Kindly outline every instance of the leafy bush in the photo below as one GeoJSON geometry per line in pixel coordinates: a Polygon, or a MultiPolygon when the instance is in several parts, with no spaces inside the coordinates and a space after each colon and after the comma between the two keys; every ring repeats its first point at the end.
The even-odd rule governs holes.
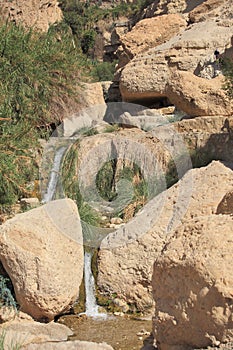
{"type": "Polygon", "coordinates": [[[225,83],[224,87],[228,94],[230,98],[233,98],[233,63],[232,61],[228,59],[224,59],[222,65],[222,69],[225,76],[225,83]]]}
{"type": "Polygon", "coordinates": [[[15,309],[16,311],[17,307],[16,302],[12,294],[9,284],[10,280],[7,278],[0,275],[0,307],[5,306],[11,307],[15,309]]]}
{"type": "Polygon", "coordinates": [[[116,61],[112,61],[114,62],[95,62],[93,65],[92,71],[91,74],[96,81],[109,81],[113,80],[115,69],[116,61]]]}
{"type": "Polygon", "coordinates": [[[58,115],[54,114],[53,104],[58,99],[72,94],[73,88],[74,72],[78,72],[80,67],[79,59],[74,49],[71,37],[67,36],[61,40],[57,40],[56,30],[52,27],[47,34],[38,33],[18,27],[12,24],[7,24],[0,27],[0,147],[0,164],[1,168],[0,179],[0,204],[13,204],[19,197],[29,195],[28,184],[38,178],[37,151],[40,147],[38,137],[45,137],[49,130],[49,125],[59,119],[58,115]]]}

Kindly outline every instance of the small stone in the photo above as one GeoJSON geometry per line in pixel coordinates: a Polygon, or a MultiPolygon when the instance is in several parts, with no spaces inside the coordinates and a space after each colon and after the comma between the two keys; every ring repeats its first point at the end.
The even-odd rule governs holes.
{"type": "Polygon", "coordinates": [[[110,222],[112,223],[110,224],[114,224],[117,225],[122,224],[123,220],[121,218],[115,217],[113,218],[112,218],[110,222]]]}

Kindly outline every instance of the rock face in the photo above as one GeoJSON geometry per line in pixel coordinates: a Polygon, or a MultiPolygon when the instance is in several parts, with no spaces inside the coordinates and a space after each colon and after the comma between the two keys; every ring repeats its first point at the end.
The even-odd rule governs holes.
{"type": "Polygon", "coordinates": [[[22,0],[17,0],[7,1],[5,0],[1,2],[2,9],[1,7],[0,15],[5,19],[8,19],[13,22],[17,24],[21,24],[27,28],[32,27],[43,31],[47,31],[50,25],[55,23],[61,21],[62,17],[62,12],[58,5],[57,0],[35,0],[37,1],[30,0],[26,1],[22,0]]]}
{"type": "Polygon", "coordinates": [[[233,177],[232,171],[219,162],[212,162],[209,166],[198,169],[194,169],[188,172],[181,181],[156,197],[145,206],[139,214],[122,228],[111,234],[102,242],[99,254],[99,265],[98,284],[100,291],[106,294],[117,293],[118,298],[125,300],[127,303],[135,305],[140,310],[145,310],[152,307],[151,279],[153,264],[159,255],[173,229],[185,220],[215,213],[219,203],[223,197],[225,193],[232,189],[233,177]]]}
{"type": "Polygon", "coordinates": [[[152,281],[154,298],[156,305],[154,321],[154,333],[158,348],[162,350],[171,350],[175,349],[184,350],[190,348],[200,348],[210,346],[216,346],[223,342],[232,341],[233,337],[232,307],[233,303],[233,284],[232,265],[233,243],[232,237],[233,227],[233,218],[225,215],[211,215],[192,219],[178,228],[155,262],[152,281]]]}
{"type": "Polygon", "coordinates": [[[125,35],[120,37],[121,45],[122,45],[118,50],[119,61],[118,68],[123,66],[130,61],[133,57],[142,52],[144,52],[150,48],[155,47],[163,43],[168,40],[173,36],[177,34],[186,26],[186,22],[180,15],[176,14],[172,14],[168,15],[165,15],[158,17],[143,20],[137,23],[130,32],[125,35]]]}
{"type": "Polygon", "coordinates": [[[185,111],[188,115],[193,116],[230,115],[232,115],[233,109],[233,103],[227,96],[222,87],[224,84],[224,79],[222,75],[210,80],[198,77],[189,72],[178,72],[173,74],[167,85],[166,92],[168,99],[179,109],[185,111]]]}
{"type": "Polygon", "coordinates": [[[4,224],[0,227],[0,259],[13,284],[16,297],[22,311],[30,315],[37,320],[51,320],[57,315],[68,310],[77,298],[79,293],[79,287],[82,281],[83,269],[83,259],[82,232],[77,208],[73,201],[65,199],[51,202],[43,206],[18,215],[4,224]]]}
{"type": "MultiPolygon", "coordinates": [[[[168,102],[176,104],[179,99],[174,97],[171,93],[171,85],[176,91],[176,83],[182,99],[189,101],[196,101],[198,108],[195,107],[191,115],[197,114],[196,116],[209,114],[208,108],[203,108],[204,103],[210,98],[214,105],[218,105],[220,99],[223,99],[219,109],[224,108],[229,102],[223,91],[219,90],[219,86],[220,82],[203,82],[202,78],[210,80],[221,74],[221,68],[215,58],[214,52],[217,48],[222,55],[228,56],[232,46],[232,34],[233,24],[231,16],[232,10],[232,2],[228,0],[223,2],[217,1],[196,2],[197,7],[193,6],[189,3],[184,1],[185,9],[180,12],[190,12],[189,25],[186,27],[180,27],[180,33],[173,36],[164,43],[137,54],[123,69],[119,77],[121,95],[124,101],[135,101],[149,105],[152,105],[167,98],[168,102]],[[202,89],[194,88],[190,97],[190,84],[194,84],[202,89]],[[184,91],[180,92],[180,80],[184,91]],[[199,13],[202,18],[197,18],[199,13]],[[185,75],[186,70],[190,74],[185,75]],[[186,77],[187,79],[187,87],[186,89],[186,77]]],[[[138,40],[135,34],[134,48],[140,47],[143,38],[138,35],[138,40]]],[[[176,105],[188,114],[190,110],[185,102],[184,103],[176,105]]],[[[227,108],[224,114],[231,115],[231,108],[227,108]]],[[[211,108],[213,114],[219,114],[219,110],[211,108]]],[[[144,37],[145,43],[147,39],[147,33],[145,30],[144,37]]],[[[130,37],[131,31],[125,36],[130,37]]],[[[161,37],[163,37],[163,31],[161,28],[161,37]]],[[[167,11],[168,13],[168,3],[166,0],[167,11]]],[[[136,25],[140,28],[140,22],[136,25]]],[[[176,4],[171,1],[169,4],[176,4]]],[[[127,55],[127,48],[125,51],[127,55]]]]}

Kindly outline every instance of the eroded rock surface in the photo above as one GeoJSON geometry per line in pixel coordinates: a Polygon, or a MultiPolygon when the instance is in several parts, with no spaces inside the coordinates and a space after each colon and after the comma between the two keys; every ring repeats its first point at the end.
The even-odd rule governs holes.
{"type": "Polygon", "coordinates": [[[18,25],[21,24],[27,28],[32,27],[43,31],[47,31],[50,25],[62,20],[62,12],[58,5],[57,0],[26,0],[13,0],[9,1],[3,0],[5,1],[1,1],[1,9],[0,14],[3,18],[8,19],[18,25]]]}
{"type": "Polygon", "coordinates": [[[51,202],[43,206],[18,215],[12,219],[9,220],[0,227],[0,259],[13,284],[16,298],[21,310],[38,320],[51,320],[57,315],[70,309],[70,308],[78,296],[83,274],[83,261],[82,230],[76,205],[72,200],[66,199],[51,202]]]}
{"type": "Polygon", "coordinates": [[[23,349],[27,350],[113,350],[113,348],[109,345],[105,343],[98,343],[83,341],[75,340],[77,341],[72,341],[56,343],[51,343],[33,344],[29,345],[23,349]]]}
{"type": "Polygon", "coordinates": [[[160,254],[163,247],[172,231],[185,220],[215,213],[219,203],[223,197],[225,193],[231,189],[233,184],[233,177],[232,170],[228,168],[219,162],[212,162],[209,166],[198,169],[194,169],[188,172],[181,181],[156,197],[145,206],[138,215],[122,228],[111,234],[102,242],[99,254],[99,265],[98,284],[100,291],[106,294],[117,293],[117,296],[130,304],[136,305],[137,309],[144,311],[152,307],[152,301],[151,282],[153,263],[160,254]]]}
{"type": "Polygon", "coordinates": [[[199,348],[218,345],[233,340],[233,325],[232,321],[233,311],[233,284],[232,265],[233,243],[233,218],[225,215],[211,215],[191,219],[178,228],[169,240],[162,252],[155,261],[152,281],[153,287],[153,293],[156,304],[154,322],[153,320],[155,338],[159,349],[164,350],[199,348]]]}

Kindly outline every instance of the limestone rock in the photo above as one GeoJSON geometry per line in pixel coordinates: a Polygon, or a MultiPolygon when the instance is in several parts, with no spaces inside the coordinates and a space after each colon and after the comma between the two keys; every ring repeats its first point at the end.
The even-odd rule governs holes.
{"type": "Polygon", "coordinates": [[[29,345],[24,348],[26,350],[113,350],[113,348],[109,345],[105,343],[98,343],[83,341],[76,340],[74,341],[63,342],[55,343],[51,343],[33,344],[29,345]]]}
{"type": "Polygon", "coordinates": [[[162,193],[146,204],[142,210],[129,222],[122,228],[113,233],[110,233],[102,242],[99,254],[99,265],[98,284],[100,291],[106,294],[117,293],[117,297],[125,301],[129,304],[133,304],[140,310],[151,309],[152,305],[151,279],[153,263],[159,255],[173,229],[186,220],[194,217],[198,217],[215,213],[218,205],[224,195],[227,191],[231,190],[233,182],[233,174],[231,170],[219,162],[214,162],[203,168],[190,170],[178,183],[162,193]]]}
{"type": "Polygon", "coordinates": [[[20,201],[20,205],[22,209],[32,209],[39,206],[40,205],[39,200],[38,198],[33,198],[33,197],[31,198],[22,198],[20,201]]]}
{"type": "Polygon", "coordinates": [[[227,115],[231,116],[233,111],[233,104],[222,88],[224,83],[224,77],[220,76],[210,80],[198,77],[189,72],[175,72],[167,85],[167,95],[170,101],[179,109],[191,116],[196,116],[227,115]]]}
{"type": "Polygon", "coordinates": [[[17,25],[21,24],[27,28],[32,27],[43,31],[47,31],[50,25],[62,20],[62,12],[58,5],[57,0],[27,0],[26,2],[23,0],[15,0],[7,1],[3,0],[5,1],[1,1],[1,5],[0,16],[13,22],[17,24],[17,25]]]}
{"type": "Polygon", "coordinates": [[[148,17],[160,15],[170,13],[186,13],[193,10],[196,7],[206,1],[204,0],[157,0],[152,3],[152,4],[148,6],[144,15],[144,16],[148,17]]]}
{"type": "Polygon", "coordinates": [[[233,192],[232,190],[225,194],[225,195],[222,199],[217,208],[216,214],[233,214],[233,192]]]}
{"type": "Polygon", "coordinates": [[[95,82],[97,83],[86,83],[82,85],[83,89],[81,90],[82,106],[84,107],[88,107],[97,105],[101,105],[105,104],[102,85],[100,82],[95,82]]]}
{"type": "Polygon", "coordinates": [[[118,68],[122,67],[138,54],[144,52],[150,48],[155,47],[163,43],[171,38],[182,30],[186,26],[186,22],[180,15],[176,14],[171,14],[158,17],[143,20],[137,23],[130,32],[120,37],[121,42],[121,46],[118,50],[119,61],[118,68]]]}
{"type": "Polygon", "coordinates": [[[201,348],[209,346],[214,346],[233,340],[233,327],[232,322],[233,312],[232,308],[233,298],[233,284],[232,265],[233,243],[232,237],[233,227],[233,218],[225,215],[212,215],[192,219],[178,228],[154,263],[154,268],[152,281],[154,298],[156,304],[154,322],[154,334],[159,350],[171,350],[175,349],[184,350],[190,348],[201,348]]]}
{"type": "Polygon", "coordinates": [[[228,5],[229,7],[229,3],[228,1],[216,0],[205,0],[205,1],[200,4],[200,5],[196,7],[191,11],[190,12],[188,16],[191,23],[193,23],[207,20],[208,19],[218,17],[219,13],[222,13],[222,18],[225,19],[229,18],[230,19],[229,13],[227,10],[228,5]]]}
{"type": "MultiPolygon", "coordinates": [[[[190,25],[184,30],[162,44],[138,54],[124,67],[120,73],[119,84],[122,97],[124,101],[139,101],[142,103],[153,104],[165,98],[169,98],[167,91],[167,86],[176,84],[174,73],[184,73],[182,71],[187,71],[203,78],[211,79],[220,74],[221,67],[217,67],[214,55],[216,47],[222,55],[227,55],[232,46],[232,36],[233,22],[229,19],[232,12],[232,2],[226,1],[223,7],[219,6],[217,14],[213,18],[190,25]]],[[[198,89],[194,89],[193,94],[198,93],[198,89]]],[[[218,95],[218,91],[214,91],[214,95],[218,95]]],[[[213,84],[212,89],[216,87],[213,84]]],[[[218,104],[218,98],[215,102],[218,104]]]]}
{"type": "Polygon", "coordinates": [[[82,231],[77,208],[73,201],[66,199],[52,202],[19,215],[9,220],[0,227],[0,259],[13,284],[16,297],[22,311],[27,313],[36,319],[45,320],[51,320],[57,315],[68,310],[77,298],[79,293],[79,286],[81,282],[83,273],[83,260],[82,231]]]}
{"type": "Polygon", "coordinates": [[[23,346],[23,350],[28,345],[32,343],[43,343],[48,341],[55,342],[66,341],[68,337],[72,335],[73,333],[69,328],[64,325],[52,322],[45,324],[40,323],[33,321],[16,321],[12,322],[9,322],[0,327],[1,334],[4,330],[5,334],[4,349],[12,348],[16,344],[23,346]]]}

